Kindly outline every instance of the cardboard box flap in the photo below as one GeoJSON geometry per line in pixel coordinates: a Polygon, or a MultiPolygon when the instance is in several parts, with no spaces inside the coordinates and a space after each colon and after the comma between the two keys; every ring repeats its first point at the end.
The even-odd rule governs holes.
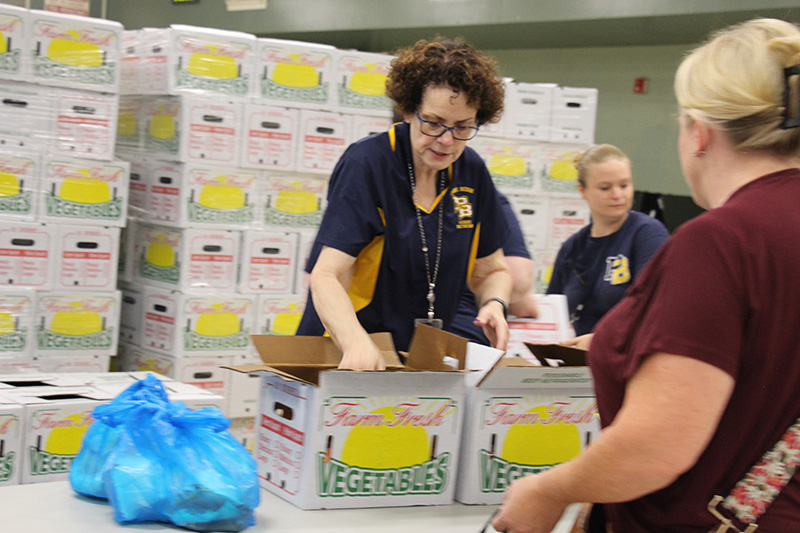
{"type": "MultiPolygon", "coordinates": [[[[474,386],[491,388],[498,386],[506,386],[509,381],[515,382],[519,379],[518,385],[525,387],[531,384],[538,383],[547,378],[539,378],[543,373],[556,374],[574,374],[575,382],[579,387],[587,383],[591,384],[591,375],[586,364],[586,351],[558,344],[542,344],[524,343],[540,365],[536,365],[521,357],[505,357],[497,361],[489,371],[484,374],[474,386]]],[[[555,385],[560,383],[571,383],[571,379],[559,378],[547,381],[555,385]]]]}
{"type": "Polygon", "coordinates": [[[581,367],[586,366],[586,352],[587,351],[558,344],[535,344],[526,342],[525,345],[542,366],[558,366],[581,367]]]}
{"type": "Polygon", "coordinates": [[[427,325],[419,324],[415,329],[406,359],[406,367],[417,370],[427,370],[450,371],[455,370],[454,366],[445,361],[446,357],[454,359],[458,362],[457,370],[464,370],[466,366],[466,356],[468,340],[458,336],[427,325]]]}
{"type": "MultiPolygon", "coordinates": [[[[279,364],[290,365],[319,365],[337,367],[342,357],[342,353],[330,337],[312,336],[251,335],[252,341],[265,365],[274,367],[279,364]]],[[[369,336],[381,351],[387,366],[402,366],[394,347],[390,332],[373,333],[369,336]]]]}

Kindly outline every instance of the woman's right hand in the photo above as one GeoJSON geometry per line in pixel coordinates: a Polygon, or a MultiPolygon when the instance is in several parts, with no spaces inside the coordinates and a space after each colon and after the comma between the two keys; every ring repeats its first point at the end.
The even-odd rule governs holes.
{"type": "Polygon", "coordinates": [[[338,367],[339,369],[358,370],[385,370],[386,366],[383,356],[380,351],[371,339],[367,338],[366,340],[358,343],[348,349],[344,350],[342,359],[338,367]]]}
{"type": "Polygon", "coordinates": [[[594,334],[590,333],[573,338],[562,342],[561,344],[566,346],[573,347],[579,349],[588,351],[590,346],[591,340],[594,334]]]}

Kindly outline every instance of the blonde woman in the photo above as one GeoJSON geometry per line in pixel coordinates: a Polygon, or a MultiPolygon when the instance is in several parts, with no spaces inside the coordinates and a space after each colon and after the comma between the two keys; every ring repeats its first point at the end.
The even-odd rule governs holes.
{"type": "Polygon", "coordinates": [[[590,333],[601,318],[620,300],[647,263],[669,236],[667,229],[661,222],[640,212],[631,211],[634,191],[630,159],[618,148],[608,144],[593,146],[578,157],[575,163],[578,172],[577,181],[578,190],[590,208],[591,222],[564,242],[557,256],[547,294],[566,294],[573,327],[578,336],[590,333]]]}
{"type": "Polygon", "coordinates": [[[800,471],[794,473],[800,436],[794,426],[800,415],[800,311],[800,208],[800,127],[800,32],[794,24],[774,19],[757,19],[721,32],[684,59],[674,81],[680,112],[678,151],[682,169],[697,204],[709,210],[679,227],[624,298],[598,325],[589,352],[603,431],[581,456],[542,474],[517,480],[508,490],[501,513],[494,520],[495,529],[512,533],[549,532],[567,505],[573,502],[601,502],[610,527],[617,533],[739,531],[777,533],[797,531],[800,523],[800,471]]]}

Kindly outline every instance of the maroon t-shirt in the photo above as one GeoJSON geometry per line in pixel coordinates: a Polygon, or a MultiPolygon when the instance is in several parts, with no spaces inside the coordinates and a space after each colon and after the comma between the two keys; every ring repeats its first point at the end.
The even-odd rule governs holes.
{"type": "MultiPolygon", "coordinates": [[[[725,204],[684,224],[664,245],[618,305],[598,324],[589,355],[603,426],[610,425],[622,405],[626,384],[648,354],[659,352],[681,355],[707,362],[731,374],[737,385],[711,442],[694,467],[664,489],[631,502],[606,506],[615,532],[708,532],[716,523],[705,507],[715,493],[724,497],[800,415],[800,170],[790,169],[762,177],[738,189],[725,204]]],[[[800,532],[800,470],[758,522],[760,533],[800,532]]]]}

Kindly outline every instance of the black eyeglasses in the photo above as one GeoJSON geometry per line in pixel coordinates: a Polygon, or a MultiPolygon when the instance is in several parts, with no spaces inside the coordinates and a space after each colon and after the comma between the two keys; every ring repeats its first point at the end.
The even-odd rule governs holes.
{"type": "Polygon", "coordinates": [[[448,131],[451,132],[453,139],[465,141],[470,140],[478,134],[479,126],[454,126],[450,127],[440,123],[422,119],[418,111],[414,111],[420,123],[420,129],[423,134],[432,137],[440,137],[448,131]]]}

